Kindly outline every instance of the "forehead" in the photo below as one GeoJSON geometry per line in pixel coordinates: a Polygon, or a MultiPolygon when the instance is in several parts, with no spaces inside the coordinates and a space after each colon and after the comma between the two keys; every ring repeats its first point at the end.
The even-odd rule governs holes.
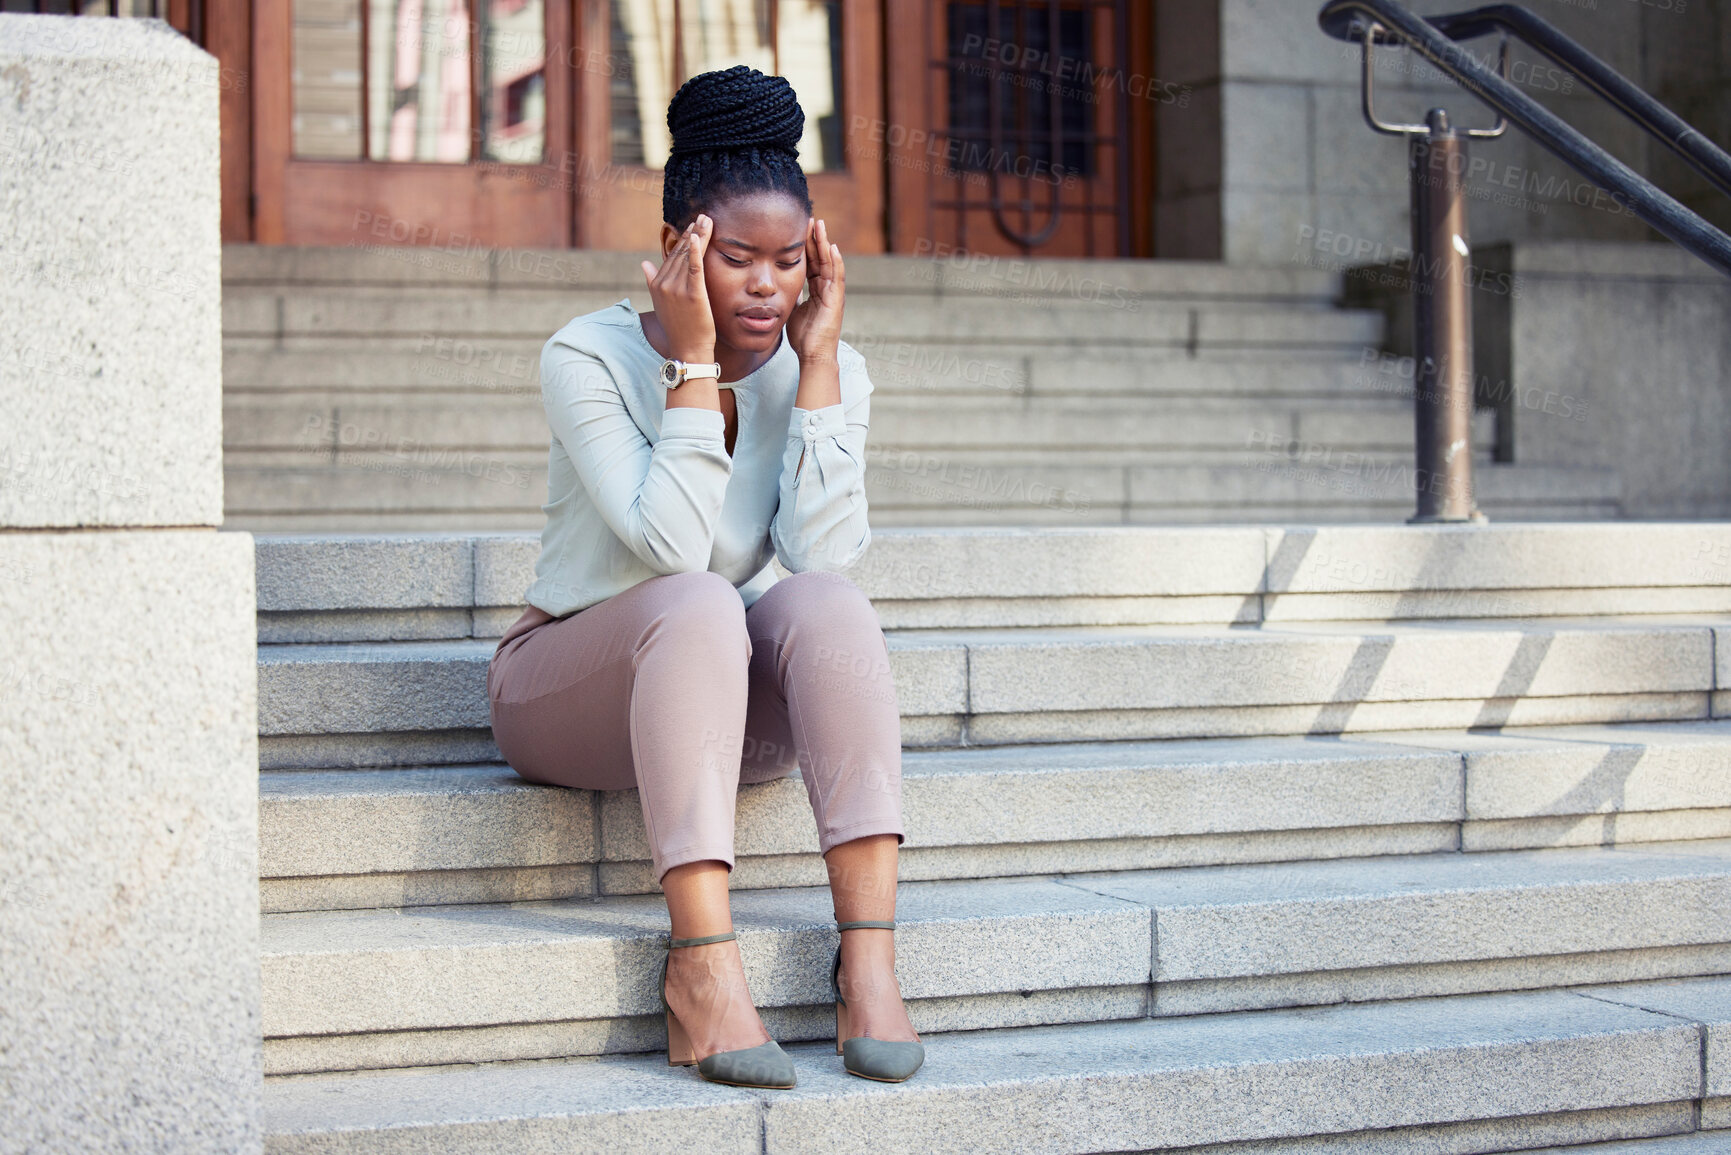
{"type": "Polygon", "coordinates": [[[707,210],[715,223],[713,235],[718,242],[737,241],[761,251],[776,251],[805,241],[808,218],[802,206],[790,196],[775,192],[755,192],[732,197],[719,202],[707,210]]]}

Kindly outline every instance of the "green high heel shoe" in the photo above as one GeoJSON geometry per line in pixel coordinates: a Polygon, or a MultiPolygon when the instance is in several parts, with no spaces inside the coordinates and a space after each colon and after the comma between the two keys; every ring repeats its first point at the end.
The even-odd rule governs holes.
{"type": "Polygon", "coordinates": [[[669,955],[663,962],[659,987],[665,1011],[669,1066],[696,1066],[698,1075],[708,1081],[735,1086],[769,1089],[790,1089],[797,1083],[792,1061],[773,1039],[755,1047],[715,1053],[698,1061],[688,1035],[671,1009],[666,996],[668,961],[672,949],[691,947],[736,940],[736,931],[720,935],[689,939],[670,939],[668,947],[669,955]]]}
{"type": "MultiPolygon", "coordinates": [[[[895,1041],[851,1036],[849,1014],[839,987],[841,952],[838,944],[832,975],[832,987],[835,991],[837,1024],[837,1053],[844,1056],[844,1068],[851,1074],[864,1078],[888,1082],[901,1082],[912,1076],[922,1066],[925,1055],[923,1044],[917,1041],[895,1041]]],[[[866,928],[894,930],[894,921],[852,921],[837,923],[838,932],[866,928]]]]}

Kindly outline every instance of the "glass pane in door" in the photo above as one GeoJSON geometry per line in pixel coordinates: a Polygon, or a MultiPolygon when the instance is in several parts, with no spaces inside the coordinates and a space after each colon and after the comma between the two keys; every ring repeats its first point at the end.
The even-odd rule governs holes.
{"type": "Polygon", "coordinates": [[[472,95],[470,49],[470,11],[467,0],[368,0],[368,154],[373,160],[463,163],[470,159],[472,95]]]}
{"type": "Polygon", "coordinates": [[[743,64],[789,79],[808,118],[799,150],[801,164],[810,172],[843,167],[841,120],[841,5],[831,0],[612,0],[614,76],[613,140],[615,162],[664,167],[671,146],[664,116],[669,101],[683,79],[700,73],[743,64]]]}
{"type": "Polygon", "coordinates": [[[1110,76],[1110,62],[1094,58],[1090,11],[1051,4],[1012,8],[954,1],[947,8],[949,76],[949,134],[955,143],[949,159],[956,169],[1049,173],[1055,168],[1083,175],[1093,175],[1094,95],[1085,78],[1110,76]]]}
{"type": "Polygon", "coordinates": [[[622,162],[639,162],[653,168],[664,167],[671,145],[664,115],[674,87],[674,0],[612,0],[614,32],[612,50],[615,84],[623,73],[631,83],[635,116],[632,123],[620,123],[616,114],[613,132],[615,157],[622,162]]]}
{"type": "MultiPolygon", "coordinates": [[[[613,163],[620,165],[644,165],[644,129],[638,95],[637,48],[627,30],[621,0],[610,2],[610,52],[606,64],[609,80],[610,117],[609,121],[610,153],[613,163]]],[[[649,63],[653,63],[652,39],[649,63]]]]}
{"type": "Polygon", "coordinates": [[[782,0],[778,5],[777,51],[778,67],[797,93],[806,116],[805,133],[800,146],[801,165],[808,171],[844,169],[844,141],[841,114],[842,62],[842,15],[840,2],[814,2],[810,0],[782,0]]]}
{"type": "Polygon", "coordinates": [[[543,158],[546,128],[544,0],[482,0],[486,17],[484,23],[481,86],[481,156],[484,160],[520,164],[539,164],[543,158]]]}
{"type": "Polygon", "coordinates": [[[758,0],[683,0],[679,6],[682,18],[680,46],[684,77],[744,63],[770,75],[776,72],[772,5],[758,0]]]}
{"type": "MultiPolygon", "coordinates": [[[[58,3],[44,3],[42,11],[52,13],[65,12],[87,16],[110,16],[110,0],[62,0],[58,3]]],[[[161,16],[165,14],[166,3],[162,0],[115,0],[113,15],[122,17],[141,18],[161,16]]],[[[35,12],[34,0],[8,0],[0,6],[2,11],[35,12]]]]}
{"type": "Polygon", "coordinates": [[[315,159],[361,159],[362,149],[360,46],[362,41],[360,0],[294,0],[292,20],[292,139],[294,156],[315,159]]]}

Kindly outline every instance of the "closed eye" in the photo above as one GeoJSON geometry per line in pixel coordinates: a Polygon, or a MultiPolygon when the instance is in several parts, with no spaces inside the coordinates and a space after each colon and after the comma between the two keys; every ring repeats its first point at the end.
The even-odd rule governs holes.
{"type": "MultiPolygon", "coordinates": [[[[716,250],[725,262],[734,267],[745,267],[750,263],[748,259],[737,258],[720,249],[716,250]]],[[[804,262],[803,253],[788,261],[778,262],[778,267],[787,270],[799,268],[804,262]]]]}

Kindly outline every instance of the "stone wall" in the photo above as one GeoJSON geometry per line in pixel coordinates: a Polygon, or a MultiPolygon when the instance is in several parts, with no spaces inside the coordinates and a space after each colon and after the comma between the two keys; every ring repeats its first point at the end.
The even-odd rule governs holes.
{"type": "MultiPolygon", "coordinates": [[[[1157,108],[1156,256],[1334,268],[1384,261],[1410,243],[1404,141],[1372,132],[1360,116],[1359,48],[1324,37],[1316,23],[1321,0],[1157,0],[1156,67],[1162,81],[1189,86],[1190,100],[1157,108]]],[[[1731,111],[1731,21],[1726,0],[1531,0],[1530,7],[1723,143],[1731,111]]],[[[1643,240],[1646,227],[1513,127],[1503,139],[1473,144],[1471,231],[1474,243],[1564,239],[1643,240]]],[[[1689,170],[1559,68],[1521,49],[1514,56],[1513,79],[1518,86],[1635,168],[1726,226],[1731,209],[1689,170]]],[[[1460,125],[1489,125],[1490,112],[1408,52],[1379,49],[1378,112],[1387,121],[1421,121],[1428,106],[1445,106],[1460,125]]],[[[1470,8],[1468,0],[1428,0],[1413,7],[1431,13],[1470,8]]],[[[1494,64],[1495,38],[1471,46],[1480,58],[1494,64]]]]}
{"type": "Polygon", "coordinates": [[[251,537],[217,531],[222,518],[217,63],[159,22],[0,14],[0,578],[0,1109],[0,1148],[25,1151],[240,1152],[259,1150],[260,1047],[256,859],[256,685],[251,537]]]}
{"type": "Polygon", "coordinates": [[[1551,243],[1517,245],[1484,253],[1487,263],[1510,271],[1519,292],[1482,295],[1475,310],[1481,388],[1496,392],[1511,427],[1504,436],[1517,463],[1610,466],[1619,472],[1623,515],[1651,519],[1731,517],[1731,324],[1731,280],[1670,244],[1551,243]]]}

